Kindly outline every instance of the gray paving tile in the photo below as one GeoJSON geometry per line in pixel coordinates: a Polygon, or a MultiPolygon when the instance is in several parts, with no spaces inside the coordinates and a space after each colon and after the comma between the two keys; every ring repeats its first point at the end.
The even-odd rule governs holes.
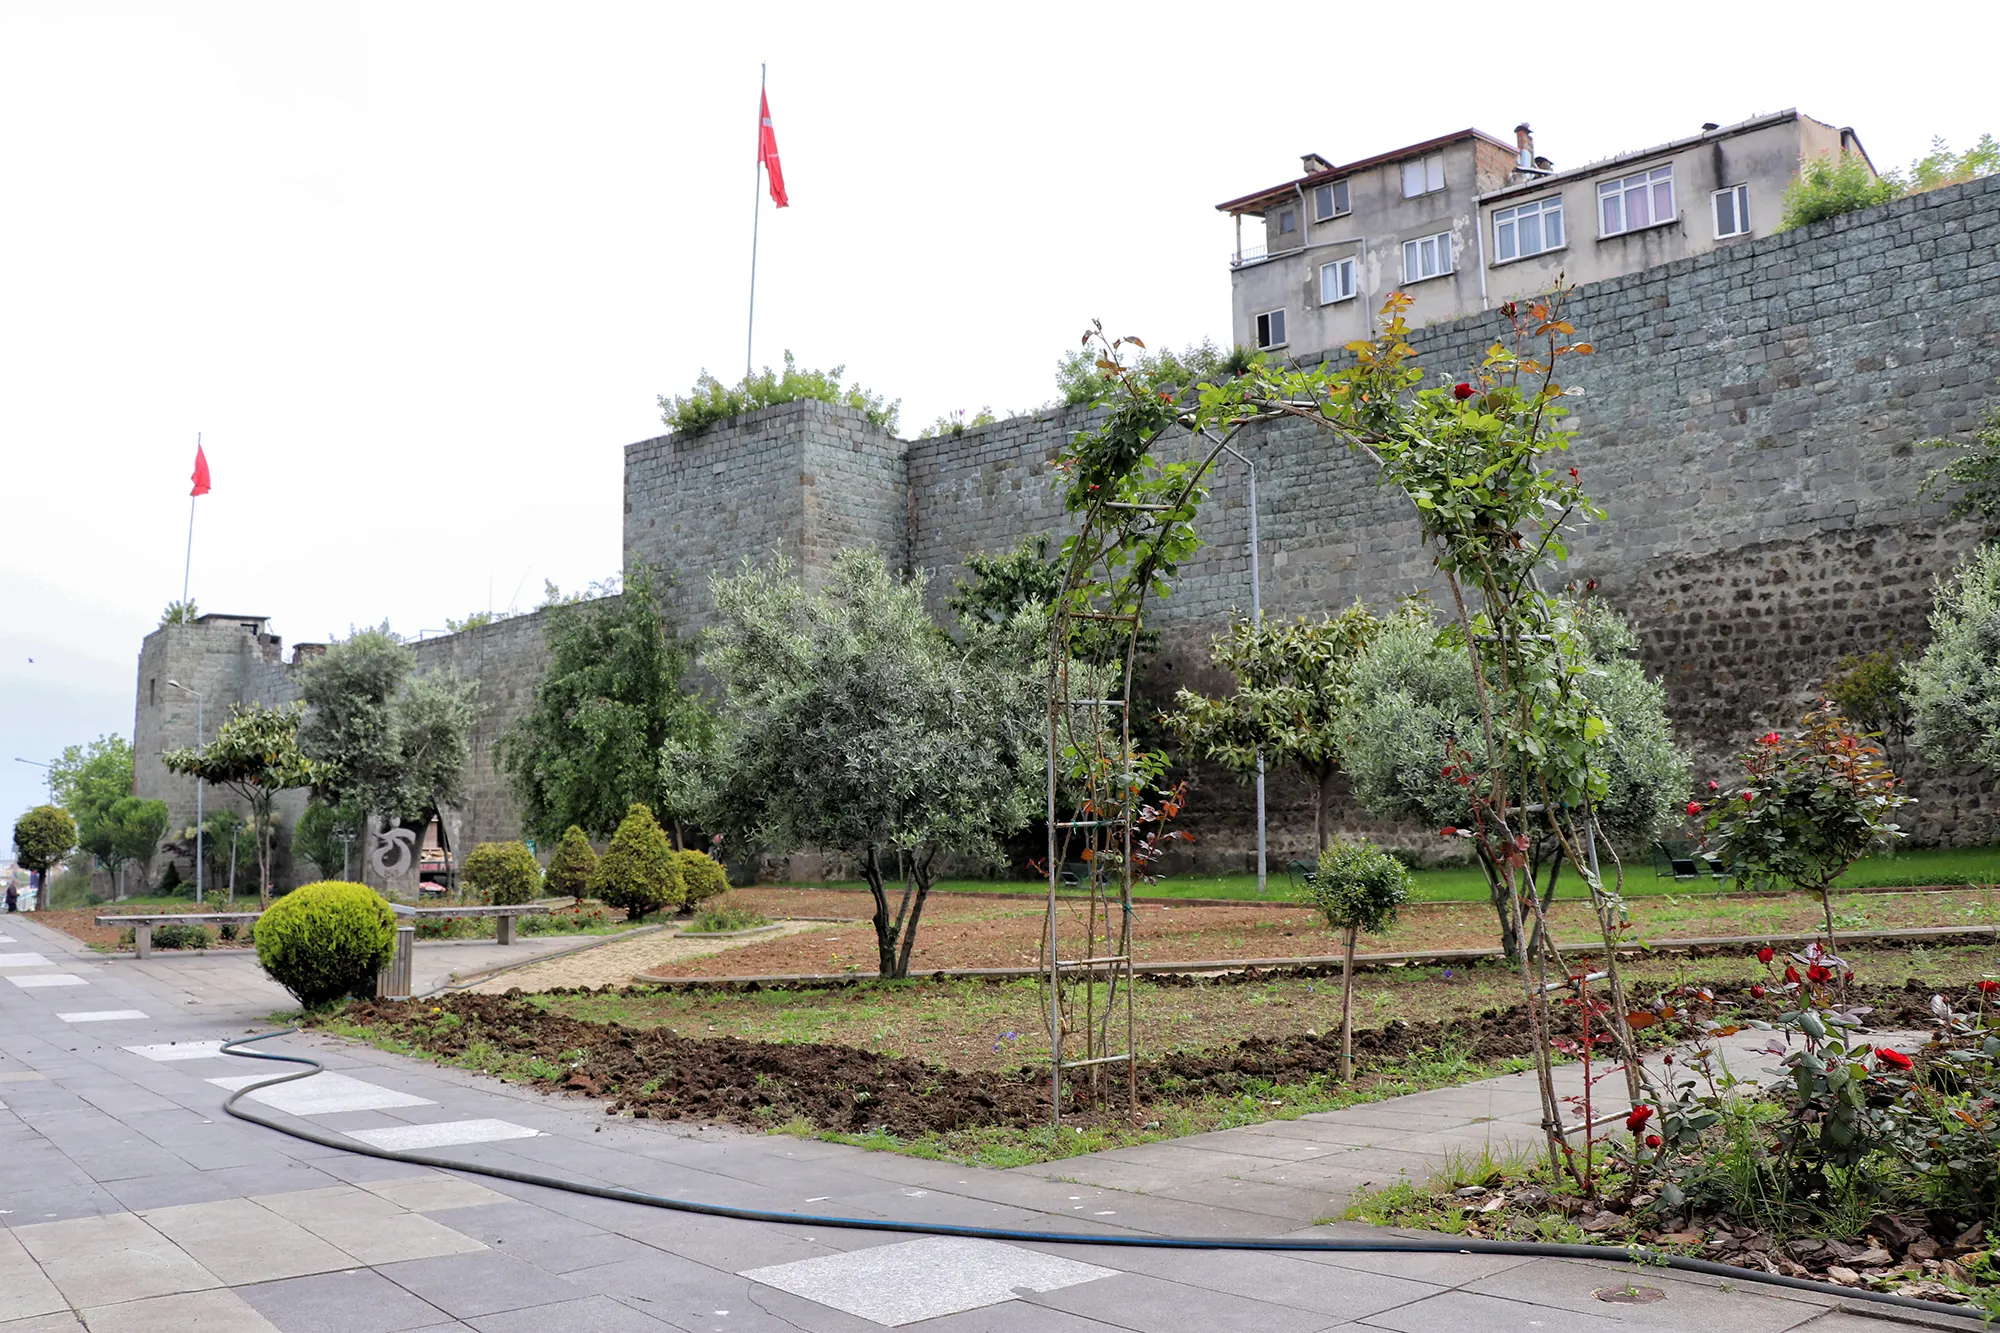
{"type": "Polygon", "coordinates": [[[433,1221],[492,1246],[500,1247],[552,1273],[563,1274],[582,1268],[600,1266],[623,1259],[648,1257],[657,1254],[651,1247],[586,1222],[526,1203],[515,1201],[433,1211],[427,1214],[433,1221]]]}
{"type": "Polygon", "coordinates": [[[476,1252],[377,1265],[379,1273],[461,1321],[477,1316],[580,1298],[589,1292],[526,1262],[490,1249],[476,1252]]]}
{"type": "Polygon", "coordinates": [[[446,1318],[443,1311],[368,1269],[352,1269],[237,1288],[239,1294],[285,1333],[395,1333],[434,1326],[446,1318]]]}
{"type": "Polygon", "coordinates": [[[1316,1333],[1334,1322],[1322,1314],[1137,1274],[1123,1274],[1089,1283],[1024,1298],[1028,1302],[1151,1333],[1210,1333],[1217,1328],[1256,1329],[1260,1333],[1316,1333]]]}
{"type": "Polygon", "coordinates": [[[354,1260],[346,1253],[298,1225],[246,1199],[226,1199],[213,1202],[172,1206],[146,1212],[144,1220],[170,1239],[229,1286],[275,1280],[351,1267],[354,1260]]]}
{"type": "MultiPolygon", "coordinates": [[[[1454,1290],[1359,1321],[1365,1327],[1395,1330],[1399,1333],[1437,1333],[1441,1330],[1532,1330],[1536,1333],[1611,1333],[1627,1326],[1618,1319],[1454,1290]]],[[[1603,1307],[1621,1313],[1646,1307],[1631,1306],[1603,1307]]],[[[1694,1325],[1681,1325],[1685,1333],[1709,1333],[1694,1325]]]]}
{"type": "Polygon", "coordinates": [[[1420,1281],[1363,1270],[1341,1270],[1277,1252],[1118,1249],[1113,1247],[1094,1247],[1087,1256],[1091,1262],[1222,1293],[1228,1293],[1344,1319],[1352,1319],[1438,1294],[1447,1284],[1420,1281]]]}
{"type": "Polygon", "coordinates": [[[79,1318],[73,1313],[65,1311],[0,1323],[0,1333],[87,1333],[79,1318]]]}
{"type": "Polygon", "coordinates": [[[1725,1292],[1708,1280],[1628,1264],[1549,1259],[1542,1259],[1472,1282],[1463,1289],[1469,1293],[1496,1296],[1590,1314],[1610,1312],[1617,1321],[1632,1326],[1671,1329],[1698,1328],[1714,1333],[1781,1333],[1819,1314],[1830,1303],[1793,1298],[1779,1289],[1748,1282],[1734,1284],[1725,1292]],[[1650,1304],[1610,1306],[1596,1300],[1593,1292],[1631,1283],[1665,1291],[1665,1299],[1650,1304]]]}
{"type": "Polygon", "coordinates": [[[66,1311],[69,1305],[32,1257],[11,1232],[0,1231],[0,1322],[43,1316],[66,1311]]]}
{"type": "Polygon", "coordinates": [[[670,1333],[679,1327],[602,1296],[591,1297],[471,1319],[470,1324],[480,1333],[551,1333],[555,1330],[586,1330],[590,1333],[670,1333]]]}
{"type": "Polygon", "coordinates": [[[282,1333],[239,1295],[231,1290],[212,1290],[159,1296],[84,1310],[84,1321],[92,1333],[229,1333],[282,1333]]]}

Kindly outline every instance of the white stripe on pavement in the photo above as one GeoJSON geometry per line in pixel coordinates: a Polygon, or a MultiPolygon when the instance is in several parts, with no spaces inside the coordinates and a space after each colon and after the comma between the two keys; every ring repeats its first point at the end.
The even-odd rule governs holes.
{"type": "Polygon", "coordinates": [[[540,1131],[497,1119],[474,1119],[369,1130],[345,1131],[346,1136],[383,1149],[404,1150],[451,1146],[539,1136],[540,1131]]]}
{"type": "Polygon", "coordinates": [[[60,1013],[56,1016],[62,1021],[73,1024],[95,1022],[137,1020],[145,1020],[148,1016],[144,1012],[134,1009],[102,1011],[84,1011],[60,1013]]]}

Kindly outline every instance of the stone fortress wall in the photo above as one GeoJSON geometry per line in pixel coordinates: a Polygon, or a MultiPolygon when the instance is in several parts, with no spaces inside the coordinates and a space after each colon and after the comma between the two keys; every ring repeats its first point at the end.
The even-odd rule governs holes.
{"type": "MultiPolygon", "coordinates": [[[[1648,670],[1665,679],[1676,726],[1706,777],[1751,734],[1793,721],[1843,655],[1925,640],[1930,588],[1981,536],[1917,493],[1929,460],[1911,442],[1968,430],[2000,397],[2000,179],[1990,177],[1575,290],[1565,313],[1597,351],[1564,373],[1577,386],[1571,459],[1608,515],[1576,541],[1570,567],[1634,622],[1648,670]]],[[[684,633],[707,623],[709,575],[782,553],[815,579],[844,545],[871,544],[898,566],[927,572],[938,611],[969,554],[1002,550],[1029,534],[1067,530],[1049,465],[1088,412],[1053,410],[926,440],[900,441],[845,407],[798,402],[626,449],[624,552],[678,577],[670,603],[684,633]]],[[[1248,430],[1237,444],[1257,465],[1266,615],[1316,615],[1360,599],[1379,608],[1429,584],[1430,571],[1401,498],[1377,488],[1370,466],[1299,422],[1248,430]]],[[[1156,698],[1187,682],[1220,689],[1204,648],[1233,610],[1248,610],[1247,489],[1241,464],[1224,462],[1201,524],[1207,546],[1154,611],[1163,642],[1147,683],[1156,698]]],[[[491,766],[490,740],[528,700],[543,650],[534,616],[419,645],[421,655],[479,677],[486,702],[462,841],[513,835],[511,803],[491,766]]],[[[189,700],[148,701],[149,655],[195,652],[173,636],[220,635],[198,654],[241,689],[284,698],[286,667],[234,643],[226,627],[158,630],[142,652],[137,730],[142,790],[166,777],[146,762],[189,700]]],[[[1916,761],[1909,773],[1919,840],[1968,843],[1995,835],[1990,778],[1929,773],[1916,761]]],[[[1254,841],[1247,787],[1202,771],[1193,810],[1201,861],[1241,868],[1254,841]]],[[[1472,368],[1505,327],[1492,312],[1416,331],[1418,361],[1444,377],[1472,368]]],[[[1310,804],[1302,785],[1280,778],[1272,784],[1273,861],[1303,852],[1310,838],[1310,804]]]]}

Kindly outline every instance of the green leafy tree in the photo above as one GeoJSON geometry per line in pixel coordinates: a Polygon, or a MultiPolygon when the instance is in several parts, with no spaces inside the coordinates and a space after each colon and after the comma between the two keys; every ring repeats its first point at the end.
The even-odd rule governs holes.
{"type": "MultiPolygon", "coordinates": [[[[294,859],[311,862],[323,878],[330,879],[346,874],[352,855],[353,840],[344,841],[336,834],[345,831],[358,837],[365,824],[365,815],[358,807],[351,805],[339,806],[317,799],[309,802],[294,828],[292,846],[294,859]]],[[[215,833],[209,835],[210,854],[213,858],[215,833]]],[[[221,861],[226,866],[228,854],[226,846],[221,853],[221,861]]]]}
{"type": "Polygon", "coordinates": [[[587,836],[579,826],[571,825],[564,833],[559,845],[546,870],[545,883],[551,893],[581,898],[585,895],[598,860],[587,836]]]}
{"type": "Polygon", "coordinates": [[[300,692],[306,711],[297,736],[302,751],[320,763],[328,776],[318,786],[321,799],[401,824],[427,825],[445,807],[462,804],[470,734],[477,717],[477,684],[448,669],[418,673],[415,652],[386,626],[354,632],[308,663],[300,675],[300,692]]]}
{"type": "Polygon", "coordinates": [[[628,920],[636,921],[661,908],[678,909],[685,900],[685,887],[672,841],[661,828],[650,809],[636,802],[618,826],[604,855],[597,860],[589,885],[592,895],[609,906],[625,909],[628,920]]]}
{"type": "MultiPolygon", "coordinates": [[[[1176,353],[1170,349],[1142,353],[1131,369],[1148,380],[1156,392],[1185,393],[1203,382],[1215,382],[1245,373],[1263,361],[1265,354],[1240,345],[1225,351],[1207,338],[1176,353]]],[[[1055,406],[1076,406],[1100,403],[1108,396],[1115,378],[1104,375],[1096,350],[1087,345],[1059,357],[1056,376],[1058,396],[1055,406]]]]}
{"type": "Polygon", "coordinates": [[[1320,850],[1317,875],[1307,888],[1306,895],[1330,927],[1341,934],[1343,943],[1342,1003],[1342,1080],[1352,1079],[1352,978],[1358,933],[1381,934],[1394,925],[1400,906],[1408,899],[1414,885],[1407,869],[1388,852],[1367,843],[1336,842],[1320,850]]]}
{"type": "Polygon", "coordinates": [[[1920,489],[1925,494],[1954,493],[1949,516],[1955,519],[1974,519],[1990,525],[2000,521],[2000,408],[1986,413],[1967,441],[1940,438],[1917,441],[1920,448],[1960,450],[1954,458],[1927,474],[1920,489]]]}
{"type": "Polygon", "coordinates": [[[770,406],[802,400],[813,400],[844,405],[863,413],[870,422],[892,433],[896,430],[900,406],[855,384],[843,384],[844,365],[825,372],[799,369],[792,351],[785,351],[782,373],[767,367],[730,388],[703,369],[688,396],[659,396],[663,420],[676,433],[693,433],[713,423],[770,406]]]}
{"type": "Polygon", "coordinates": [[[143,885],[148,880],[151,863],[169,823],[169,808],[164,801],[127,796],[115,802],[92,829],[93,843],[78,839],[116,879],[124,867],[135,867],[143,885]]]}
{"type": "Polygon", "coordinates": [[[1197,754],[1241,774],[1255,773],[1260,753],[1267,767],[1295,766],[1315,785],[1314,845],[1323,852],[1331,840],[1331,802],[1339,761],[1339,721],[1347,705],[1347,690],[1355,658],[1383,623],[1358,603],[1338,615],[1311,622],[1302,617],[1292,622],[1234,617],[1228,631],[1211,642],[1211,661],[1236,679],[1236,692],[1216,700],[1183,688],[1176,694],[1176,709],[1165,718],[1169,728],[1197,754]]]}
{"type": "Polygon", "coordinates": [[[1838,710],[1823,701],[1804,717],[1793,735],[1771,730],[1739,757],[1743,779],[1735,789],[1719,793],[1707,817],[1707,832],[1739,880],[1750,883],[1783,882],[1821,897],[1829,951],[1836,952],[1830,886],[1869,850],[1890,846],[1905,835],[1892,817],[1909,799],[1881,755],[1838,710]]]}
{"type": "Polygon", "coordinates": [[[1843,151],[1838,156],[1818,158],[1804,164],[1784,195],[1782,217],[1775,231],[1783,231],[1892,201],[1903,192],[1894,177],[1878,177],[1863,156],[1843,151]]]}
{"type": "Polygon", "coordinates": [[[19,817],[13,827],[13,841],[17,860],[24,869],[41,874],[44,900],[48,897],[52,869],[63,861],[77,846],[77,828],[75,822],[67,812],[53,805],[42,805],[29,810],[19,817]]]}
{"type": "Polygon", "coordinates": [[[1834,703],[1842,713],[1882,739],[1886,751],[1893,759],[1904,756],[1912,723],[1910,708],[1902,692],[1906,663],[1901,646],[1893,645],[1864,654],[1843,656],[1823,686],[1823,695],[1834,703]]]}
{"type": "Polygon", "coordinates": [[[533,853],[521,841],[479,844],[466,858],[463,875],[465,885],[475,893],[482,902],[498,905],[524,904],[536,898],[542,885],[542,870],[533,853]]]}
{"type": "Polygon", "coordinates": [[[165,826],[165,806],[158,802],[135,802],[132,749],[124,737],[112,733],[83,746],[71,745],[51,765],[51,787],[59,803],[70,812],[77,825],[77,842],[113,879],[114,891],[122,893],[124,868],[133,863],[149,864],[165,826]],[[155,812],[158,807],[159,827],[148,846],[143,838],[155,812]]]}
{"type": "Polygon", "coordinates": [[[161,626],[194,624],[198,621],[201,613],[195,601],[191,600],[169,602],[163,611],[159,622],[161,626]]]}
{"type": "Polygon", "coordinates": [[[535,688],[533,702],[496,745],[496,754],[522,810],[523,828],[541,842],[554,843],[571,824],[593,837],[609,837],[635,802],[661,812],[677,828],[700,802],[702,759],[710,750],[714,722],[699,697],[682,686],[692,654],[663,619],[661,602],[668,585],[664,577],[646,566],[634,566],[619,594],[588,601],[562,600],[554,591],[543,612],[551,663],[535,688]]]}
{"type": "Polygon", "coordinates": [[[807,590],[784,561],[713,581],[717,620],[707,661],[728,700],[718,762],[717,810],[750,844],[788,851],[808,846],[855,856],[873,897],[880,975],[906,976],[923,908],[943,855],[998,862],[1001,837],[1028,822],[1039,787],[1043,707],[1037,683],[1020,665],[1024,652],[996,631],[976,633],[963,646],[949,639],[926,615],[922,578],[895,578],[872,551],[840,551],[823,590],[807,590]],[[900,904],[891,911],[888,886],[898,881],[900,904]]]}
{"type": "Polygon", "coordinates": [[[1943,766],[1978,765],[2000,772],[2000,545],[1982,545],[1945,581],[1936,586],[1930,619],[1931,641],[1920,659],[1907,669],[1904,682],[1917,744],[1929,759],[1943,766]]]}
{"type": "Polygon", "coordinates": [[[298,730],[305,705],[298,703],[274,707],[257,703],[233,706],[229,718],[209,745],[169,751],[161,759],[167,769],[234,792],[249,807],[258,860],[260,900],[266,906],[270,903],[274,801],[282,791],[329,785],[337,774],[328,764],[310,757],[299,746],[298,730]]]}
{"type": "MultiPolygon", "coordinates": [[[[231,810],[217,810],[207,814],[203,824],[202,848],[210,884],[219,887],[233,885],[232,870],[247,873],[256,866],[256,841],[254,831],[247,838],[243,834],[250,824],[240,815],[231,810]]],[[[190,827],[183,832],[181,841],[190,847],[196,842],[195,829],[190,827]]]]}
{"type": "Polygon", "coordinates": [[[1930,152],[1914,161],[1902,182],[1911,194],[2000,173],[2000,145],[1989,132],[1981,136],[1974,146],[1961,153],[1953,153],[1943,137],[1934,138],[1930,152]]]}

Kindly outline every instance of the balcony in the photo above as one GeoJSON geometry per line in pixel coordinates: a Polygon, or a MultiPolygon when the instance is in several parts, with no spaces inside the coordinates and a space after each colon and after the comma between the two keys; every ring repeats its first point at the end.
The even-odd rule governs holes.
{"type": "Polygon", "coordinates": [[[1231,268],[1236,269],[1264,261],[1270,257],[1267,245],[1260,242],[1240,246],[1232,257],[1231,268]]]}

